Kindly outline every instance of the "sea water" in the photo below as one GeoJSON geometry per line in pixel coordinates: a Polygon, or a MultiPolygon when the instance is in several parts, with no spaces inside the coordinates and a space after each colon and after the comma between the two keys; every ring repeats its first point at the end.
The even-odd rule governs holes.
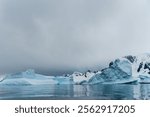
{"type": "Polygon", "coordinates": [[[150,84],[109,84],[101,85],[103,84],[89,85],[70,85],[64,84],[66,85],[30,85],[20,86],[0,85],[0,99],[4,99],[21,100],[38,100],[42,99],[47,100],[91,100],[95,99],[98,100],[106,99],[117,100],[133,100],[138,99],[136,100],[150,99],[150,84]]]}

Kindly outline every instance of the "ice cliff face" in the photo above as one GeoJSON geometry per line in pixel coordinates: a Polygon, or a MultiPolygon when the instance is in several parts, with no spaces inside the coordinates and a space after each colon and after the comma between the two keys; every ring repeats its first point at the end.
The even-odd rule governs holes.
{"type": "Polygon", "coordinates": [[[89,83],[95,84],[96,83],[113,82],[114,80],[114,82],[118,80],[121,80],[119,81],[123,80],[130,79],[130,76],[132,76],[132,66],[130,62],[130,61],[125,58],[120,58],[122,59],[118,59],[113,62],[110,63],[108,68],[106,68],[102,70],[101,69],[101,73],[94,75],[89,81],[89,83]]]}
{"type": "Polygon", "coordinates": [[[128,83],[136,81],[136,80],[141,83],[150,83],[150,54],[141,54],[143,55],[135,56],[127,56],[114,60],[116,61],[110,62],[109,67],[102,70],[100,74],[97,74],[92,77],[89,81],[89,83],[95,84],[96,83],[100,83],[111,82],[115,83],[116,82],[124,83],[128,83]]]}

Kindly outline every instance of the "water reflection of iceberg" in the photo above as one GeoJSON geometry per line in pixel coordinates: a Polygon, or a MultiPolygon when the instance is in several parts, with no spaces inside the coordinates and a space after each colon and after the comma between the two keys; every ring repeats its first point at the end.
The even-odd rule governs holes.
{"type": "Polygon", "coordinates": [[[81,97],[82,100],[82,98],[89,99],[115,99],[113,100],[119,99],[117,100],[126,99],[130,100],[135,99],[150,99],[150,85],[146,84],[131,85],[127,84],[110,85],[106,84],[108,85],[86,85],[82,86],[82,85],[77,86],[79,85],[74,86],[74,97],[81,97]]]}
{"type": "Polygon", "coordinates": [[[132,91],[130,87],[126,87],[126,85],[93,85],[89,87],[90,91],[89,92],[90,96],[94,97],[96,97],[94,96],[99,97],[99,99],[132,99],[132,91]]]}
{"type": "Polygon", "coordinates": [[[139,84],[135,85],[127,84],[119,84],[115,85],[109,84],[105,84],[97,85],[99,84],[93,85],[72,85],[74,84],[69,85],[65,84],[66,85],[28,85],[22,86],[14,85],[16,86],[1,85],[0,88],[0,99],[93,99],[110,99],[115,100],[132,99],[150,99],[150,85],[148,84],[139,84]]]}
{"type": "Polygon", "coordinates": [[[88,85],[74,85],[73,87],[74,97],[81,97],[90,96],[88,95],[89,91],[88,85]]]}
{"type": "Polygon", "coordinates": [[[136,85],[134,88],[133,86],[134,90],[134,94],[133,92],[134,99],[142,99],[147,100],[145,99],[150,99],[150,85],[148,84],[138,84],[140,85],[136,85]]]}
{"type": "Polygon", "coordinates": [[[64,85],[55,85],[54,90],[53,96],[57,98],[61,98],[59,99],[63,98],[62,99],[66,98],[67,99],[71,97],[73,97],[74,92],[73,89],[73,85],[71,84],[66,85],[62,84],[64,85]]]}
{"type": "Polygon", "coordinates": [[[82,100],[82,98],[89,99],[133,99],[133,92],[132,87],[133,89],[132,85],[131,88],[129,85],[129,87],[126,85],[74,85],[73,88],[74,95],[75,99],[77,96],[79,99],[79,96],[82,100]]]}

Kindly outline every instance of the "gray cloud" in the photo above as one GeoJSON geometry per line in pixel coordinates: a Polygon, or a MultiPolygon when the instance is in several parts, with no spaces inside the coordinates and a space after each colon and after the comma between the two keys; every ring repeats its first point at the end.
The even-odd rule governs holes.
{"type": "Polygon", "coordinates": [[[89,68],[105,65],[109,61],[114,58],[130,54],[138,54],[142,53],[149,52],[150,48],[149,44],[150,34],[150,4],[148,0],[87,0],[79,0],[81,1],[73,0],[0,0],[0,69],[0,73],[8,72],[12,72],[22,70],[29,68],[34,68],[40,71],[48,71],[52,74],[52,71],[60,71],[81,70],[85,70],[89,68]]]}

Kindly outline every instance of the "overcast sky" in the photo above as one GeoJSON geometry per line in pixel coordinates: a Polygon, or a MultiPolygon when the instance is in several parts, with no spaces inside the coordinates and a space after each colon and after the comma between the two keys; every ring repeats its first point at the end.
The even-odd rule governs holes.
{"type": "Polygon", "coordinates": [[[150,52],[150,0],[0,0],[0,73],[4,73],[21,71],[30,68],[36,69],[39,73],[47,73],[52,74],[55,72],[64,72],[76,70],[81,71],[91,68],[101,67],[107,65],[112,59],[120,57],[126,55],[132,54],[137,55],[137,54],[150,52]]]}

